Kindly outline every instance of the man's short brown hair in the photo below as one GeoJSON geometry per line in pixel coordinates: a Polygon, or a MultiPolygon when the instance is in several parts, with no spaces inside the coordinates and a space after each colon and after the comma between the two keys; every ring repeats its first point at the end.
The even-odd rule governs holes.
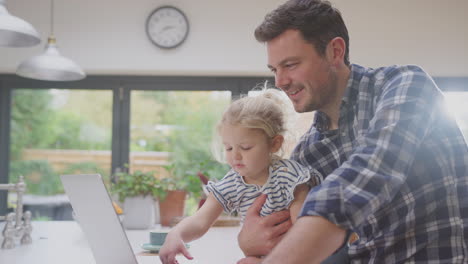
{"type": "Polygon", "coordinates": [[[260,42],[265,42],[270,41],[289,29],[299,30],[306,41],[313,43],[319,55],[324,56],[327,45],[334,37],[340,37],[344,39],[346,46],[344,61],[346,65],[350,65],[349,58],[349,38],[347,29],[341,15],[340,11],[333,7],[329,1],[315,0],[289,0],[265,16],[264,21],[255,29],[255,38],[260,42]]]}

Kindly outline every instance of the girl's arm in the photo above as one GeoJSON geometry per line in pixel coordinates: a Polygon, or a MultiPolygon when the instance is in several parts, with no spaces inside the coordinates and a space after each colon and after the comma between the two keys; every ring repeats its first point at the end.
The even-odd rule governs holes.
{"type": "Polygon", "coordinates": [[[310,189],[310,187],[306,184],[301,184],[297,186],[294,192],[294,195],[295,199],[291,202],[290,209],[290,215],[293,225],[296,221],[298,216],[304,202],[310,189]]]}
{"type": "Polygon", "coordinates": [[[207,199],[200,209],[193,215],[184,219],[171,230],[170,233],[177,233],[180,235],[184,242],[189,242],[194,240],[204,235],[219,216],[222,213],[223,209],[222,205],[217,201],[211,193],[207,196],[207,199]]]}
{"type": "Polygon", "coordinates": [[[159,253],[162,263],[175,263],[175,256],[181,252],[186,258],[191,259],[193,258],[185,247],[185,243],[195,240],[205,234],[221,213],[222,213],[223,209],[222,205],[216,200],[212,194],[209,194],[207,199],[201,208],[193,215],[184,219],[171,230],[168,235],[164,244],[159,253]]]}

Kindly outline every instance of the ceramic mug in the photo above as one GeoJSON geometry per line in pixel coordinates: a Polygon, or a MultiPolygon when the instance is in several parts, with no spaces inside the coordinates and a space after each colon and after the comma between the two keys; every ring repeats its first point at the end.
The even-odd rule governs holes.
{"type": "Polygon", "coordinates": [[[160,230],[156,231],[150,231],[150,244],[155,245],[163,245],[165,241],[166,237],[168,233],[168,231],[164,230],[160,230]]]}

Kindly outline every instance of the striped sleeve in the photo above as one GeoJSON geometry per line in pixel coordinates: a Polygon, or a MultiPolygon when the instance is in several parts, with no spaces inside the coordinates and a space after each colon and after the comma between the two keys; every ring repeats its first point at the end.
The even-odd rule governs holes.
{"type": "Polygon", "coordinates": [[[301,184],[310,183],[311,175],[309,168],[305,167],[294,161],[290,160],[280,160],[273,166],[272,173],[272,177],[268,185],[262,191],[268,195],[267,201],[262,209],[263,210],[262,215],[267,215],[277,211],[287,209],[294,199],[294,192],[297,186],[301,184]]]}
{"type": "Polygon", "coordinates": [[[217,182],[209,181],[206,187],[207,191],[212,194],[223,207],[226,213],[231,213],[238,209],[237,188],[237,182],[239,178],[237,174],[234,170],[230,170],[221,180],[217,182]]]}

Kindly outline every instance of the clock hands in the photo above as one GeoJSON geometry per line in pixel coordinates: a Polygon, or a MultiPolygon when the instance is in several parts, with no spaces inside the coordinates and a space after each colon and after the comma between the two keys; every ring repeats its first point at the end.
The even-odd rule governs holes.
{"type": "Polygon", "coordinates": [[[162,34],[164,32],[174,28],[174,26],[168,25],[169,26],[164,26],[159,32],[158,34],[162,34]]]}

